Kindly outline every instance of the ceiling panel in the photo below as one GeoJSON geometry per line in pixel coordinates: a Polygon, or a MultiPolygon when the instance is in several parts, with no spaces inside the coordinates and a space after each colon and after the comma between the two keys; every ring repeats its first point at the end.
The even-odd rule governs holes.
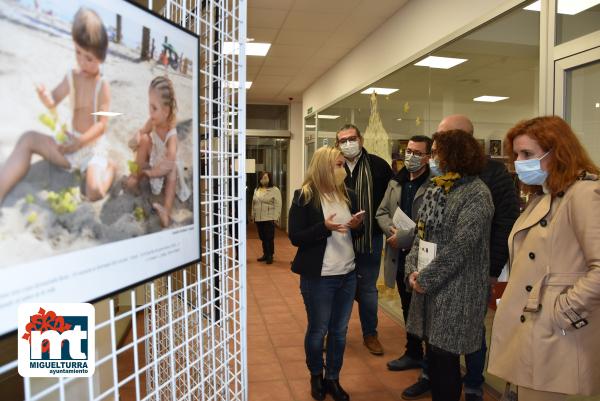
{"type": "Polygon", "coordinates": [[[377,0],[375,7],[373,1],[362,1],[354,8],[353,13],[356,15],[362,15],[366,19],[374,17],[382,17],[386,19],[390,17],[410,0],[377,0]]]}
{"type": "Polygon", "coordinates": [[[286,18],[287,11],[283,10],[279,10],[256,8],[248,8],[248,28],[272,28],[279,29],[282,25],[286,18]]]}
{"type": "Polygon", "coordinates": [[[284,26],[277,37],[276,44],[289,45],[297,45],[318,44],[322,44],[323,36],[323,32],[308,30],[292,30],[284,26]]]}
{"type": "Polygon", "coordinates": [[[276,44],[271,46],[269,53],[272,57],[284,58],[288,58],[305,59],[315,54],[319,47],[315,45],[298,46],[286,45],[280,45],[276,44]]]}
{"type": "Polygon", "coordinates": [[[300,31],[305,30],[309,27],[312,31],[327,32],[333,32],[343,23],[343,18],[340,18],[340,13],[324,12],[303,12],[297,11],[295,12],[291,12],[285,22],[285,26],[287,29],[300,31]]]}
{"type": "Polygon", "coordinates": [[[359,5],[363,0],[297,0],[292,9],[295,11],[306,11],[313,12],[317,10],[322,11],[329,11],[336,12],[340,14],[344,14],[348,12],[359,5]]]}
{"type": "Polygon", "coordinates": [[[255,8],[261,8],[274,9],[287,10],[291,8],[296,0],[248,0],[248,9],[255,8]]]}
{"type": "Polygon", "coordinates": [[[273,101],[281,101],[291,96],[298,99],[302,92],[377,28],[392,14],[404,5],[408,0],[319,0],[248,0],[248,37],[258,42],[269,42],[273,45],[265,58],[248,57],[248,64],[247,77],[253,80],[253,86],[247,95],[248,101],[264,100],[269,101],[268,96],[273,96],[273,101]]]}
{"type": "Polygon", "coordinates": [[[247,37],[251,39],[255,42],[264,43],[273,43],[277,37],[278,33],[279,33],[279,29],[271,28],[265,28],[249,27],[247,31],[247,37]]]}

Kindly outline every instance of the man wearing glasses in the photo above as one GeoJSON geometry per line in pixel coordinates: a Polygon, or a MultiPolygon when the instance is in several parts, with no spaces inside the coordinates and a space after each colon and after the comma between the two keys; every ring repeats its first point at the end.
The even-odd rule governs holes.
{"type": "MultiPolygon", "coordinates": [[[[404,166],[390,181],[383,199],[376,213],[377,222],[387,238],[385,254],[384,271],[385,284],[390,288],[397,286],[401,301],[403,315],[406,322],[411,300],[411,293],[407,290],[404,278],[405,259],[411,249],[414,237],[414,229],[407,230],[395,227],[393,218],[396,213],[403,213],[416,222],[417,217],[429,179],[430,172],[428,163],[431,153],[432,139],[426,136],[416,135],[409,140],[404,157],[404,166]]],[[[387,363],[388,370],[398,371],[421,368],[423,359],[423,351],[421,339],[414,335],[407,333],[406,349],[404,355],[387,363]]]]}
{"type": "Polygon", "coordinates": [[[347,175],[345,182],[346,186],[355,191],[358,199],[359,209],[367,211],[363,221],[364,227],[364,235],[355,240],[357,277],[358,281],[356,296],[359,306],[359,313],[363,336],[364,344],[372,354],[383,355],[383,348],[377,337],[377,326],[378,292],[376,286],[380,265],[383,242],[383,234],[375,220],[375,213],[383,197],[392,174],[391,168],[386,161],[379,157],[368,153],[363,147],[363,139],[358,128],[354,125],[346,124],[336,133],[336,146],[340,149],[346,160],[345,167],[347,175]]]}

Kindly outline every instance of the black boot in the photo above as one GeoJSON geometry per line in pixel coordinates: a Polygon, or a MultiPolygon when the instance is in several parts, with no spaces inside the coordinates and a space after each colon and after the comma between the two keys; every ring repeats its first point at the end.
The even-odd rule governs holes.
{"type": "Polygon", "coordinates": [[[273,262],[273,257],[272,255],[268,255],[267,257],[266,255],[266,264],[272,264],[273,262]]]}
{"type": "Polygon", "coordinates": [[[335,401],[349,401],[350,399],[349,395],[341,386],[338,379],[333,380],[331,379],[324,379],[325,384],[326,392],[330,394],[335,401]]]}
{"type": "Polygon", "coordinates": [[[267,256],[263,254],[263,256],[262,256],[256,260],[259,262],[262,262],[267,260],[267,256]]]}
{"type": "Polygon", "coordinates": [[[323,377],[322,375],[311,375],[310,384],[311,382],[311,394],[314,399],[320,401],[324,400],[326,395],[323,377]]]}

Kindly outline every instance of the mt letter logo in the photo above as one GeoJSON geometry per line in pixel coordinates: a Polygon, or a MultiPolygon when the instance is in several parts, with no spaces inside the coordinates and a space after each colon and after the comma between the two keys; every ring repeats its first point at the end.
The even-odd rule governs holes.
{"type": "Polygon", "coordinates": [[[80,303],[46,304],[21,304],[18,311],[18,366],[19,374],[24,377],[88,377],[93,374],[95,367],[95,310],[92,304],[80,303]]]}

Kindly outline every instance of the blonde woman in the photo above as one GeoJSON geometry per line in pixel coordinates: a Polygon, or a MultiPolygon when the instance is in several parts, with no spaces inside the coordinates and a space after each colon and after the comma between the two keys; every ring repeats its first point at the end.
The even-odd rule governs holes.
{"type": "Polygon", "coordinates": [[[344,168],[344,157],[337,148],[322,147],[316,151],[312,159],[302,188],[295,191],[289,214],[289,237],[293,245],[299,247],[292,264],[292,271],[300,275],[300,288],[306,308],[308,324],[305,339],[305,347],[307,366],[311,375],[311,394],[314,399],[323,400],[327,392],[337,401],[349,401],[349,396],[339,384],[339,374],[342,366],[348,323],[356,290],[355,253],[352,238],[361,234],[364,212],[357,210],[357,199],[353,192],[347,190],[344,183],[346,172],[344,168]],[[327,332],[326,361],[324,365],[322,353],[323,340],[327,332]]]}

